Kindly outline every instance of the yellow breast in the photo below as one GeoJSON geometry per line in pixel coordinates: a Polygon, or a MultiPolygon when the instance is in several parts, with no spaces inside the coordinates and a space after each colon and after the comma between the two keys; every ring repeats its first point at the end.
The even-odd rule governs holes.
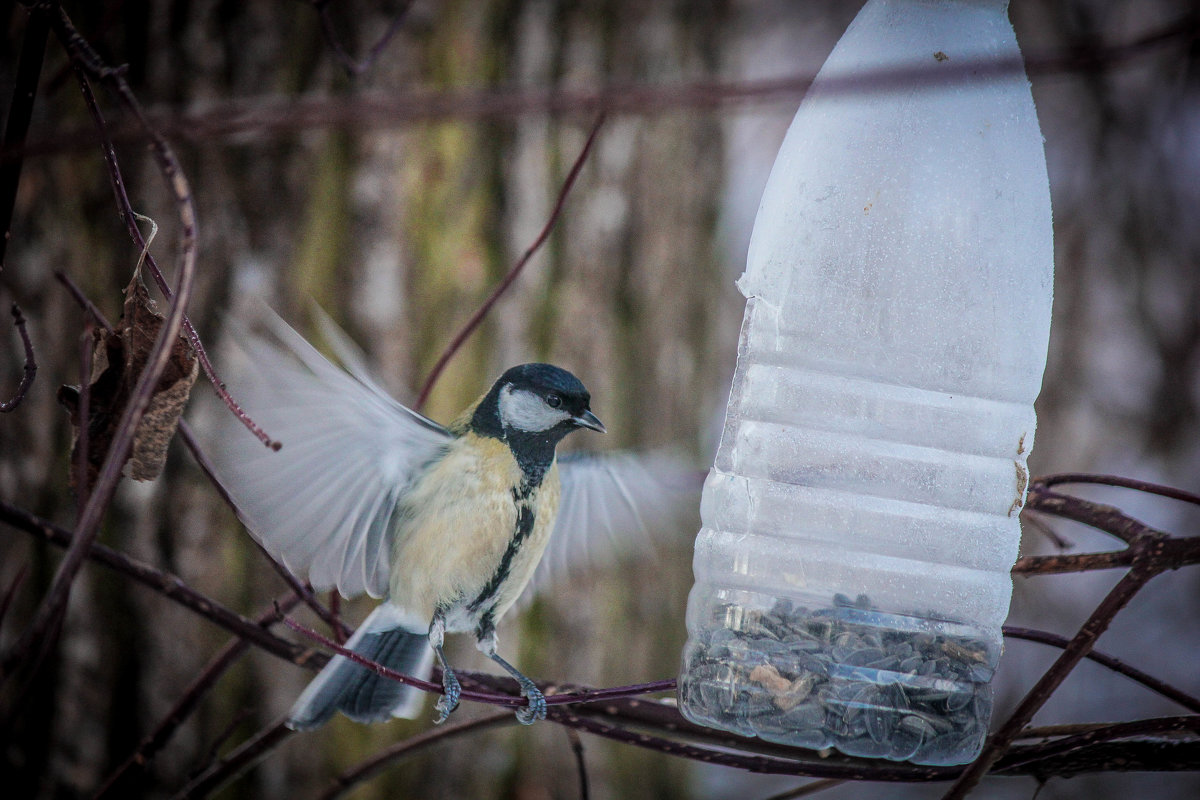
{"type": "MultiPolygon", "coordinates": [[[[516,530],[518,513],[513,490],[521,484],[522,471],[504,442],[467,433],[454,441],[447,452],[405,495],[402,515],[395,526],[390,593],[392,602],[409,611],[431,619],[436,607],[471,602],[493,577],[516,530]]],[[[495,614],[497,618],[511,605],[532,575],[548,541],[557,511],[560,488],[556,464],[547,472],[540,487],[528,499],[536,518],[531,533],[512,557],[495,614]]]]}

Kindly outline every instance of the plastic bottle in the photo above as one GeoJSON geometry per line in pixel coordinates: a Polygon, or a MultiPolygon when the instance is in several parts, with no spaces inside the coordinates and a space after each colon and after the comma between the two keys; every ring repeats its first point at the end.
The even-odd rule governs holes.
{"type": "Polygon", "coordinates": [[[1048,183],[1040,130],[1004,0],[870,0],[826,62],[786,135],[764,192],[739,288],[748,298],[722,440],[704,490],[679,692],[681,711],[695,722],[788,744],[926,764],[957,764],[973,760],[985,739],[992,701],[990,681],[1002,648],[1001,627],[1009,606],[1035,417],[1033,408],[1045,366],[1052,296],[1052,235],[1048,183]],[[982,76],[971,64],[992,64],[982,76]]]}

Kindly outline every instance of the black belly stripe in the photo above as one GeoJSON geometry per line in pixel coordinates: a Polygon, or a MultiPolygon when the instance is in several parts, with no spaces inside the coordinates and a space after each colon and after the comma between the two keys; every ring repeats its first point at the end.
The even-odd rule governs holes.
{"type": "MultiPolygon", "coordinates": [[[[512,489],[512,495],[517,511],[517,518],[514,532],[496,569],[476,598],[469,603],[467,607],[470,612],[476,612],[496,597],[508,577],[512,566],[512,562],[523,543],[533,532],[536,514],[529,500],[536,487],[523,486],[512,489]]],[[[486,616],[491,617],[491,610],[487,609],[486,616]]]]}

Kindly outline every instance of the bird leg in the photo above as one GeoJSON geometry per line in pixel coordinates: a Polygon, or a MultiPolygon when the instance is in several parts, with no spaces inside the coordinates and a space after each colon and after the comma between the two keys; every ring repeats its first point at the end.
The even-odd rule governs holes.
{"type": "Polygon", "coordinates": [[[461,685],[453,671],[449,666],[444,655],[443,648],[445,629],[445,622],[444,613],[439,609],[435,613],[431,622],[428,635],[429,642],[435,654],[442,672],[442,679],[444,694],[436,704],[439,715],[435,721],[435,725],[445,721],[458,705],[461,692],[461,685]]]}
{"type": "Polygon", "coordinates": [[[547,703],[543,693],[533,681],[519,671],[497,653],[498,644],[494,628],[490,626],[482,626],[477,633],[477,648],[501,667],[519,683],[521,694],[528,699],[528,706],[517,708],[516,717],[521,724],[528,725],[539,720],[544,720],[547,715],[547,703]]]}

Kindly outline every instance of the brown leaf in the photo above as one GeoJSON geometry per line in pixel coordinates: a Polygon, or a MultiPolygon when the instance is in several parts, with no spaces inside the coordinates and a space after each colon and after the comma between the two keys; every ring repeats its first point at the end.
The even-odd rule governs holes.
{"type": "MultiPolygon", "coordinates": [[[[123,318],[113,331],[96,330],[89,394],[87,474],[88,488],[94,484],[123,414],[150,355],[163,321],[139,276],[135,275],[126,290],[123,318]]],[[[150,402],[136,432],[131,450],[122,472],[133,480],[151,480],[160,473],[165,462],[167,449],[198,373],[198,363],[190,343],[182,333],[173,346],[165,369],[154,389],[150,402]]],[[[76,463],[79,425],[79,387],[64,386],[59,389],[59,400],[69,409],[77,440],[72,449],[71,487],[76,488],[76,463]]]]}

